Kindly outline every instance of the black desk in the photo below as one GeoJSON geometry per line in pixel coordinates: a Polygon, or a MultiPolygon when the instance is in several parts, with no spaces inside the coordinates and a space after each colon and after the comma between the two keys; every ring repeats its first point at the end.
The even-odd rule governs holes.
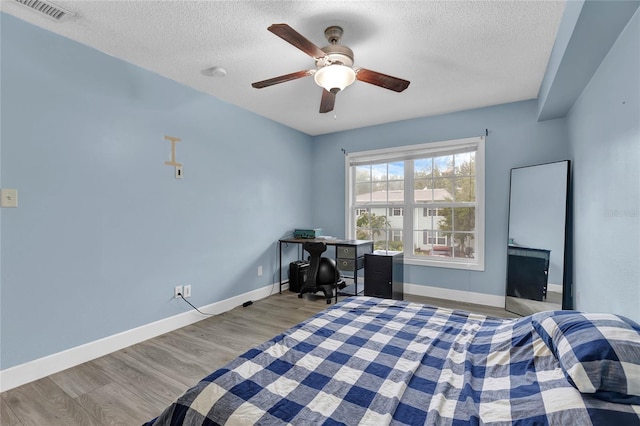
{"type": "MultiPolygon", "coordinates": [[[[351,240],[331,239],[317,238],[313,239],[291,238],[279,239],[279,261],[280,265],[279,274],[279,292],[282,293],[282,244],[303,244],[306,242],[324,242],[329,246],[336,246],[336,254],[335,258],[338,269],[342,272],[353,272],[353,278],[355,290],[353,295],[358,295],[357,270],[364,268],[364,255],[373,252],[373,241],[369,240],[351,240]]],[[[337,288],[336,290],[336,302],[337,300],[337,288]]]]}

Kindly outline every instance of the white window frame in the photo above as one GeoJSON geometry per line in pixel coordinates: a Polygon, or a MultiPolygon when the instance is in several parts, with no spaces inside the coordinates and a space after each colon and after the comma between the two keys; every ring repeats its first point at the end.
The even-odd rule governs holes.
{"type": "Polygon", "coordinates": [[[475,249],[473,258],[457,258],[417,256],[413,254],[413,241],[415,234],[413,228],[415,209],[423,207],[420,203],[415,203],[413,199],[414,178],[412,162],[410,167],[405,167],[404,183],[405,193],[403,208],[403,232],[405,251],[404,260],[406,264],[480,271],[484,271],[485,255],[485,140],[483,136],[468,138],[375,150],[350,153],[345,156],[345,234],[350,239],[356,239],[356,231],[354,210],[355,188],[355,167],[351,167],[352,163],[367,161],[379,163],[397,161],[404,161],[417,158],[442,155],[462,149],[474,147],[476,151],[475,158],[476,178],[476,192],[475,249]]]}

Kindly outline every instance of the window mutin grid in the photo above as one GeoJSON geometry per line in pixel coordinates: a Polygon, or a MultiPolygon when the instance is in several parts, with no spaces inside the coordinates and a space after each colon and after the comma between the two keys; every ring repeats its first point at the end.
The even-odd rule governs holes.
{"type": "Polygon", "coordinates": [[[374,248],[378,250],[404,251],[407,263],[421,264],[479,270],[484,270],[484,137],[457,140],[349,154],[346,161],[347,191],[346,234],[352,238],[374,239],[374,248]]]}

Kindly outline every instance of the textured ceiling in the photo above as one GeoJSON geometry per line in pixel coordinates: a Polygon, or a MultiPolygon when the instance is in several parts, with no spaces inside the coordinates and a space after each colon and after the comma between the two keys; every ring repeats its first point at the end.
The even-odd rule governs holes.
{"type": "Polygon", "coordinates": [[[419,117],[536,98],[546,67],[564,7],[564,1],[180,1],[53,1],[77,14],[62,23],[39,14],[11,0],[1,0],[2,11],[79,42],[311,135],[315,135],[419,117]],[[314,67],[313,59],[266,30],[273,23],[286,23],[320,47],[327,45],[323,29],[337,24],[345,30],[341,43],[350,47],[355,53],[355,65],[408,80],[412,83],[403,93],[397,93],[358,81],[338,94],[334,111],[326,114],[318,113],[322,90],[308,77],[262,89],[251,88],[252,82],[314,67]],[[214,66],[222,66],[228,71],[225,77],[207,77],[201,71],[214,66]]]}

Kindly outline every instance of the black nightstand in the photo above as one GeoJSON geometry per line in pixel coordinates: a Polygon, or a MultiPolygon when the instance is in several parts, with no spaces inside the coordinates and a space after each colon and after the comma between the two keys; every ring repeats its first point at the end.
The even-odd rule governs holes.
{"type": "Polygon", "coordinates": [[[364,295],[367,296],[385,298],[399,300],[403,300],[403,252],[398,253],[382,254],[365,254],[364,295]]]}

